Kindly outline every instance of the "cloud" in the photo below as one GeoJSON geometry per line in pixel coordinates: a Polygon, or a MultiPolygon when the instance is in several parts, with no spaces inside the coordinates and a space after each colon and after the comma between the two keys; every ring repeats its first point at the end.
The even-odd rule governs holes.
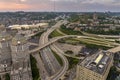
{"type": "Polygon", "coordinates": [[[67,2],[65,1],[70,2],[76,2],[78,0],[51,0],[49,1],[54,1],[63,2],[67,2]]]}
{"type": "Polygon", "coordinates": [[[82,3],[88,3],[92,4],[95,3],[104,4],[114,2],[114,0],[83,0],[82,3]]]}
{"type": "Polygon", "coordinates": [[[22,10],[20,9],[24,10],[30,8],[30,6],[29,5],[21,4],[11,2],[3,3],[5,2],[0,2],[0,10],[22,10]],[[5,6],[5,5],[9,5],[10,6],[5,6]]]}
{"type": "Polygon", "coordinates": [[[7,10],[26,10],[30,11],[28,10],[32,11],[36,10],[37,11],[53,11],[54,7],[54,1],[55,1],[56,12],[57,11],[108,11],[106,10],[115,11],[120,11],[119,8],[120,10],[120,0],[4,0],[0,0],[0,11],[2,10],[6,11],[7,10]],[[5,6],[8,5],[10,6],[5,6]]]}
{"type": "Polygon", "coordinates": [[[120,5],[120,0],[82,0],[81,3],[84,4],[97,4],[110,5],[120,5]]]}

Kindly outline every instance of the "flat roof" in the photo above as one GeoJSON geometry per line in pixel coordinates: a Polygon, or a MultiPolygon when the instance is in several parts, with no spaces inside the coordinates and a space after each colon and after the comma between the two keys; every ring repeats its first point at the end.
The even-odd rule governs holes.
{"type": "Polygon", "coordinates": [[[99,74],[104,75],[105,71],[106,73],[107,68],[112,60],[112,56],[113,58],[112,53],[104,51],[101,51],[97,53],[85,58],[82,62],[79,63],[79,65],[84,67],[99,74]]]}

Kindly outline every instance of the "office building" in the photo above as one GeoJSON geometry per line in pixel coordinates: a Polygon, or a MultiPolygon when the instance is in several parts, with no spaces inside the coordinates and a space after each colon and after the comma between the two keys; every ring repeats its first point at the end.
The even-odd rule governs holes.
{"type": "Polygon", "coordinates": [[[77,65],[77,72],[76,79],[74,80],[106,80],[107,77],[111,66],[112,66],[113,58],[112,54],[109,52],[104,51],[100,51],[99,53],[93,55],[86,58],[77,65]]]}
{"type": "Polygon", "coordinates": [[[12,62],[11,59],[12,61],[11,57],[11,53],[10,44],[12,37],[12,36],[8,34],[7,33],[4,27],[2,26],[0,26],[0,72],[6,72],[10,71],[12,62]]]}
{"type": "Polygon", "coordinates": [[[29,49],[29,44],[28,44],[26,39],[23,35],[19,34],[17,34],[12,40],[11,44],[11,48],[12,54],[11,52],[12,56],[12,69],[10,74],[11,76],[11,80],[32,80],[31,68],[30,61],[30,57],[28,53],[29,49]]]}

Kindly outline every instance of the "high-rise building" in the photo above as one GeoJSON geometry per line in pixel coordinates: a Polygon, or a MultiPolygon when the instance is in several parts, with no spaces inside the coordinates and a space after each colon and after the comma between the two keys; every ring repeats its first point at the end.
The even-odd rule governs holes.
{"type": "Polygon", "coordinates": [[[113,53],[102,51],[98,53],[88,57],[82,61],[77,65],[77,70],[76,79],[74,80],[106,80],[107,77],[109,72],[110,68],[112,65],[113,58],[112,54],[113,53]]]}
{"type": "Polygon", "coordinates": [[[30,57],[28,53],[29,49],[29,44],[28,44],[26,39],[23,35],[19,34],[17,34],[12,40],[11,44],[11,48],[12,54],[11,52],[12,58],[12,69],[10,74],[11,76],[11,80],[32,80],[31,68],[30,61],[30,57]]]}
{"type": "Polygon", "coordinates": [[[5,29],[5,27],[1,26],[0,27],[0,72],[6,72],[11,70],[11,66],[12,62],[11,55],[10,43],[12,38],[12,36],[8,34],[7,33],[5,29]]]}

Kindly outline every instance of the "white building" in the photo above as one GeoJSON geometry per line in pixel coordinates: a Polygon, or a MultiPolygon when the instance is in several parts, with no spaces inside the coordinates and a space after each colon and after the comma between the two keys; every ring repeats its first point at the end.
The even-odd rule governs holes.
{"type": "Polygon", "coordinates": [[[15,25],[9,26],[9,28],[13,29],[22,30],[20,29],[25,29],[38,28],[44,28],[48,27],[48,23],[37,23],[39,24],[27,25],[15,25]]]}

